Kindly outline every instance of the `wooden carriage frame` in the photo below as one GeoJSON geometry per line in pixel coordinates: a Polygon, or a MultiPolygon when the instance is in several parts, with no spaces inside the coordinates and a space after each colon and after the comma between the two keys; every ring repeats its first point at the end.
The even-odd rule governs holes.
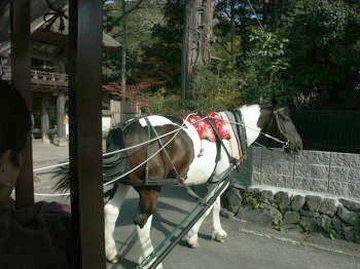
{"type": "MultiPolygon", "coordinates": [[[[102,1],[96,0],[69,0],[69,43],[68,47],[69,69],[70,143],[69,142],[70,169],[75,178],[71,190],[72,225],[73,229],[75,268],[92,268],[100,269],[105,268],[104,241],[104,224],[102,174],[102,164],[101,160],[102,146],[101,113],[101,69],[102,23],[102,1]]],[[[32,105],[30,86],[30,0],[10,0],[11,24],[12,64],[12,82],[16,89],[21,93],[30,109],[32,105]]],[[[17,207],[31,206],[34,202],[33,166],[31,137],[29,133],[28,141],[24,154],[24,166],[19,176],[15,190],[17,207]]]]}

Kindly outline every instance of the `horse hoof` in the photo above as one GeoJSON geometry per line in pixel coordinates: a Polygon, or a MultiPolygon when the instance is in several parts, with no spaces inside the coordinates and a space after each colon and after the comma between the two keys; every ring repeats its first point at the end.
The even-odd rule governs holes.
{"type": "Polygon", "coordinates": [[[194,242],[192,242],[186,241],[186,244],[189,248],[196,249],[200,247],[200,245],[198,241],[194,242]]]}
{"type": "Polygon", "coordinates": [[[213,240],[215,240],[215,241],[220,243],[224,243],[226,238],[227,238],[227,234],[226,232],[224,233],[218,233],[213,235],[213,240]]]}
{"type": "Polygon", "coordinates": [[[116,255],[114,258],[110,259],[108,259],[109,262],[113,264],[115,264],[119,263],[120,258],[116,255]]]}

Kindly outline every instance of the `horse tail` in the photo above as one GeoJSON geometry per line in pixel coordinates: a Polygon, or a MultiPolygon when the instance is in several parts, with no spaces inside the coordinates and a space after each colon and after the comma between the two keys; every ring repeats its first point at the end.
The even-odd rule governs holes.
{"type": "Polygon", "coordinates": [[[108,182],[119,178],[119,183],[125,183],[129,179],[126,177],[120,178],[122,174],[123,174],[129,170],[128,155],[126,151],[118,151],[125,148],[124,134],[122,126],[118,127],[110,130],[106,141],[106,145],[107,153],[116,152],[116,153],[108,155],[103,157],[103,165],[104,181],[108,182]]]}
{"type": "MultiPolygon", "coordinates": [[[[128,170],[128,162],[127,155],[126,151],[122,151],[107,155],[102,157],[103,179],[104,183],[109,182],[118,178],[120,179],[116,182],[122,183],[126,183],[128,177],[120,178],[119,177],[128,170]]],[[[121,150],[125,147],[123,131],[121,127],[118,127],[110,130],[106,140],[106,152],[108,153],[121,150]]],[[[55,190],[63,192],[69,191],[71,183],[72,177],[69,165],[65,165],[57,169],[54,174],[53,178],[55,178],[59,181],[55,184],[55,190]]]]}

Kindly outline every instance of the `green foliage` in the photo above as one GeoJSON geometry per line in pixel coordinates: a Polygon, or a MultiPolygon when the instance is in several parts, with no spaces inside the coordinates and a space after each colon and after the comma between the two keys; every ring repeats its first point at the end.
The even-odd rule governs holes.
{"type": "Polygon", "coordinates": [[[293,0],[283,14],[282,19],[278,21],[278,31],[289,39],[288,53],[289,69],[288,69],[290,81],[289,86],[297,96],[301,95],[311,97],[302,105],[323,106],[321,107],[338,105],[342,102],[344,106],[352,104],[345,104],[345,95],[350,94],[355,97],[354,92],[348,93],[344,93],[348,78],[351,73],[360,70],[360,23],[359,2],[340,0],[336,1],[320,0],[293,0]]]}
{"type": "Polygon", "coordinates": [[[181,53],[183,37],[184,23],[184,0],[172,0],[161,6],[161,11],[163,15],[162,20],[156,24],[153,24],[151,38],[153,43],[143,43],[143,47],[144,51],[142,65],[139,69],[136,75],[139,79],[151,78],[164,82],[169,91],[173,94],[179,93],[181,74],[181,53]]]}
{"type": "Polygon", "coordinates": [[[241,88],[244,83],[240,75],[235,68],[219,63],[208,66],[201,66],[197,68],[195,74],[192,85],[193,98],[188,101],[187,107],[192,110],[204,113],[211,111],[217,111],[226,108],[230,109],[239,106],[242,101],[242,95],[241,88]]]}
{"type": "Polygon", "coordinates": [[[322,233],[328,238],[332,240],[334,240],[341,237],[340,235],[332,225],[328,223],[329,224],[324,225],[322,228],[322,233]]]}
{"type": "MultiPolygon", "coordinates": [[[[104,16],[104,30],[109,31],[119,42],[123,40],[121,21],[125,18],[127,23],[128,57],[128,82],[136,84],[143,81],[154,80],[160,82],[163,89],[159,90],[159,86],[151,88],[154,107],[149,110],[171,114],[181,111],[195,111],[204,112],[234,107],[244,103],[263,103],[275,99],[280,103],[326,108],[359,108],[360,97],[358,73],[360,69],[360,1],[350,0],[301,0],[253,2],[253,7],[265,29],[260,28],[247,1],[236,1],[222,0],[216,1],[216,19],[214,31],[216,38],[213,45],[211,66],[199,67],[196,71],[192,85],[193,95],[186,103],[180,99],[181,58],[184,24],[184,0],[160,1],[154,0],[144,1],[126,1],[128,10],[135,9],[124,17],[119,4],[105,5],[104,16]]],[[[106,82],[118,80],[120,76],[122,54],[118,53],[104,55],[104,73],[106,82]]]]}
{"type": "Polygon", "coordinates": [[[274,220],[272,221],[272,225],[273,229],[277,230],[277,231],[281,232],[285,231],[286,227],[286,225],[285,221],[281,220],[283,219],[277,219],[279,220],[274,220]]]}
{"type": "Polygon", "coordinates": [[[156,94],[149,97],[151,105],[147,113],[152,114],[159,114],[173,116],[185,115],[186,113],[183,108],[181,98],[177,95],[172,94],[168,94],[168,90],[161,88],[156,94]]]}
{"type": "Polygon", "coordinates": [[[264,202],[261,196],[261,193],[248,193],[248,194],[245,198],[246,203],[250,205],[252,209],[260,209],[264,208],[264,202]]]}
{"type": "Polygon", "coordinates": [[[244,63],[245,70],[244,73],[244,77],[246,82],[245,93],[245,97],[248,102],[268,102],[274,98],[281,102],[287,102],[291,100],[292,96],[292,92],[289,91],[286,82],[286,72],[289,66],[288,59],[286,58],[285,51],[288,44],[289,40],[278,34],[257,28],[253,28],[249,38],[251,46],[250,50],[246,55],[246,59],[244,63]]]}
{"type": "MultiPolygon", "coordinates": [[[[139,73],[144,72],[141,70],[144,65],[144,55],[146,52],[146,47],[150,47],[155,41],[153,37],[153,28],[162,21],[163,17],[162,11],[163,5],[157,1],[152,0],[150,1],[139,0],[137,1],[126,1],[126,10],[124,14],[121,4],[119,1],[104,6],[103,27],[105,31],[109,33],[123,45],[126,37],[127,65],[127,77],[129,83],[135,83],[140,82],[139,73]],[[122,25],[126,21],[126,33],[124,33],[122,25]]],[[[110,53],[105,53],[103,59],[103,67],[104,83],[113,82],[120,79],[121,75],[121,50],[110,53]]]]}

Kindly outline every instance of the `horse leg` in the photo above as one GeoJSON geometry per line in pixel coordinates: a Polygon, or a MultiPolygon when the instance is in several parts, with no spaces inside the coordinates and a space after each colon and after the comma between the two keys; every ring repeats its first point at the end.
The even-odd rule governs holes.
{"type": "Polygon", "coordinates": [[[199,247],[198,238],[198,233],[203,222],[209,214],[211,212],[213,205],[208,209],[206,211],[190,230],[185,237],[185,240],[187,244],[190,248],[197,248],[199,247]]]}
{"type": "MultiPolygon", "coordinates": [[[[139,204],[139,215],[135,218],[134,222],[137,226],[137,230],[138,236],[142,250],[142,254],[139,259],[139,264],[148,256],[152,253],[154,249],[151,241],[150,234],[153,215],[155,213],[157,204],[161,189],[161,187],[145,187],[137,189],[139,193],[140,197],[139,204]]],[[[155,269],[162,269],[162,263],[155,269]]]]}
{"type": "Polygon", "coordinates": [[[212,217],[213,226],[212,237],[215,241],[223,243],[226,237],[228,236],[226,232],[222,227],[220,220],[220,211],[221,207],[220,202],[220,195],[216,200],[213,206],[212,217]]]}
{"type": "Polygon", "coordinates": [[[142,228],[145,226],[147,220],[151,215],[155,213],[158,199],[160,194],[161,188],[162,187],[157,186],[153,186],[151,187],[139,187],[135,189],[138,191],[140,197],[139,204],[139,212],[135,219],[134,220],[134,224],[140,226],[138,227],[142,228]]]}
{"type": "Polygon", "coordinates": [[[220,242],[222,241],[217,239],[222,239],[226,238],[227,234],[222,228],[221,226],[220,219],[220,197],[222,193],[226,190],[229,185],[229,183],[224,189],[216,200],[214,204],[212,205],[191,229],[185,237],[185,240],[188,246],[192,248],[196,248],[199,247],[198,237],[198,233],[203,222],[213,209],[213,231],[212,235],[215,240],[220,242]]]}
{"type": "MultiPolygon", "coordinates": [[[[141,227],[137,225],[137,230],[138,236],[142,251],[142,255],[139,258],[139,264],[141,264],[147,256],[148,257],[154,250],[154,248],[152,244],[150,236],[152,220],[153,219],[153,215],[152,215],[147,218],[145,225],[141,228],[141,227]]],[[[159,264],[156,268],[157,269],[163,269],[163,265],[159,264]]],[[[147,266],[143,268],[148,268],[148,266],[147,266]]]]}
{"type": "Polygon", "coordinates": [[[116,247],[115,241],[113,236],[115,227],[116,221],[120,212],[121,207],[123,203],[130,188],[130,186],[126,185],[119,184],[115,193],[112,199],[106,204],[104,208],[105,226],[105,249],[106,257],[110,263],[118,263],[118,253],[116,247]]]}

